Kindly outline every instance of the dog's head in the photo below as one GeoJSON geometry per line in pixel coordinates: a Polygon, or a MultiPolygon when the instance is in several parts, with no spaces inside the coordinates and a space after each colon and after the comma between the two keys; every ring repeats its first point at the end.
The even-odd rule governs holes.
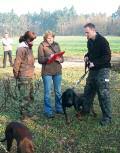
{"type": "Polygon", "coordinates": [[[64,106],[69,107],[73,105],[74,100],[76,96],[76,94],[72,88],[69,88],[65,90],[62,95],[62,102],[64,106]]]}
{"type": "Polygon", "coordinates": [[[85,98],[83,93],[79,93],[77,94],[78,98],[78,102],[79,108],[81,105],[82,107],[85,101],[85,98]]]}
{"type": "Polygon", "coordinates": [[[33,141],[27,138],[24,138],[20,143],[19,147],[20,153],[34,153],[34,147],[32,142],[33,141]]]}

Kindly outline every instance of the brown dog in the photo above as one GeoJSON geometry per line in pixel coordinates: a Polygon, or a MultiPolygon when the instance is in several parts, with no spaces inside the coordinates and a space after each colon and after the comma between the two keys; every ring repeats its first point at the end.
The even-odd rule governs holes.
{"type": "Polygon", "coordinates": [[[11,149],[12,143],[14,138],[17,142],[17,153],[34,153],[34,149],[32,141],[32,136],[30,132],[27,127],[22,124],[18,122],[12,122],[8,124],[5,131],[5,137],[2,141],[1,139],[1,142],[7,141],[7,151],[10,151],[11,149]]]}

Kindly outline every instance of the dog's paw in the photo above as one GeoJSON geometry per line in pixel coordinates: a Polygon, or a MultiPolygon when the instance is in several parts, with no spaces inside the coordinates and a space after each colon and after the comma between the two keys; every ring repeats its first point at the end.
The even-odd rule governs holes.
{"type": "Polygon", "coordinates": [[[70,125],[70,119],[67,119],[66,122],[67,125],[70,125]]]}

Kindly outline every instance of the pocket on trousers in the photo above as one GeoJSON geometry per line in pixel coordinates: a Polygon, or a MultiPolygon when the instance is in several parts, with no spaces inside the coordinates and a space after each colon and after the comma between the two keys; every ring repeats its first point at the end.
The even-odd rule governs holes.
{"type": "Polygon", "coordinates": [[[100,78],[99,83],[100,88],[107,89],[109,89],[109,79],[101,79],[100,78]]]}

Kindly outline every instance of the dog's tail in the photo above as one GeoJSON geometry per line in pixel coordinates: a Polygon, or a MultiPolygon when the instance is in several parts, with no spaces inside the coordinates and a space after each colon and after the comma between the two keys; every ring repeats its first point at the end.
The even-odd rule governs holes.
{"type": "Polygon", "coordinates": [[[0,142],[5,142],[6,140],[6,138],[4,138],[0,140],[0,142]]]}

